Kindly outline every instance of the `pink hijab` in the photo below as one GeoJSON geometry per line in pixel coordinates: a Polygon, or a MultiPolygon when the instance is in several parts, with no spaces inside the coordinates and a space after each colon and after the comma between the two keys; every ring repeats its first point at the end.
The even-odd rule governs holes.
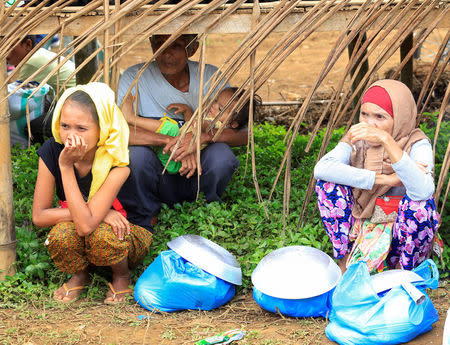
{"type": "MultiPolygon", "coordinates": [[[[363,102],[366,94],[371,88],[375,87],[384,89],[387,93],[386,97],[380,97],[379,102],[375,102],[373,97],[369,97],[371,103],[375,103],[387,111],[391,110],[394,121],[393,131],[392,136],[401,149],[408,153],[414,143],[428,137],[419,128],[415,128],[416,123],[417,111],[416,103],[410,90],[405,84],[395,80],[386,79],[374,82],[368,89],[363,97],[363,102]],[[389,96],[393,108],[389,110],[389,101],[385,98],[389,96]]],[[[363,141],[359,141],[356,145],[358,150],[352,152],[350,162],[351,166],[370,170],[380,174],[390,174],[394,173],[389,156],[382,145],[374,147],[365,145],[363,141]]],[[[355,202],[352,213],[355,218],[368,218],[372,215],[375,204],[376,198],[386,193],[392,187],[384,185],[374,185],[371,190],[364,190],[353,187],[353,194],[355,202]]],[[[349,143],[345,136],[342,141],[349,143]]]]}

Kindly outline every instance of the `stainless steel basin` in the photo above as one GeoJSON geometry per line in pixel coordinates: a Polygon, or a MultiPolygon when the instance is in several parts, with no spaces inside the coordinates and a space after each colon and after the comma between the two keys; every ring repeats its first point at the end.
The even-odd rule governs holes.
{"type": "Polygon", "coordinates": [[[194,264],[209,273],[228,282],[238,285],[242,285],[242,272],[239,264],[232,254],[222,247],[215,243],[201,236],[189,234],[180,236],[168,242],[168,247],[174,251],[186,260],[194,264]]]}
{"type": "Polygon", "coordinates": [[[333,259],[323,252],[315,248],[304,246],[289,246],[274,251],[265,256],[258,264],[253,272],[251,277],[253,285],[260,291],[269,296],[285,299],[300,299],[318,296],[329,291],[335,287],[342,274],[340,269],[333,259]]]}

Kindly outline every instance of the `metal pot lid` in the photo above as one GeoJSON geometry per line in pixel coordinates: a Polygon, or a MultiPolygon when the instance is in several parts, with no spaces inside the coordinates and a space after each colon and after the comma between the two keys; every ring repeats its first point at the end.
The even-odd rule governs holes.
{"type": "Polygon", "coordinates": [[[251,279],[254,286],[263,293],[273,297],[285,299],[300,299],[318,296],[329,291],[336,286],[342,274],[340,269],[333,259],[319,249],[306,246],[291,246],[278,249],[266,255],[258,264],[252,274],[251,279]]]}
{"type": "Polygon", "coordinates": [[[393,269],[376,274],[372,276],[372,285],[376,293],[380,293],[392,289],[393,287],[401,285],[401,283],[408,282],[410,283],[424,281],[424,280],[421,276],[414,272],[400,269],[393,269]]]}
{"type": "Polygon", "coordinates": [[[201,236],[189,234],[178,237],[168,242],[168,247],[174,251],[186,260],[192,263],[207,272],[221,279],[236,285],[242,285],[242,272],[239,264],[231,253],[217,244],[201,236]]]}

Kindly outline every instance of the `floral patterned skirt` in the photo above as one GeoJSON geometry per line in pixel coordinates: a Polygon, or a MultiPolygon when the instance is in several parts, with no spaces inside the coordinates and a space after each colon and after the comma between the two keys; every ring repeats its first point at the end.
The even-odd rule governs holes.
{"type": "MultiPolygon", "coordinates": [[[[405,269],[411,270],[423,261],[431,247],[434,235],[438,225],[439,218],[433,198],[422,201],[413,201],[406,194],[399,203],[398,216],[392,227],[392,237],[390,249],[387,258],[387,262],[390,267],[394,267],[399,263],[405,269]]],[[[352,250],[353,242],[349,235],[355,223],[355,219],[352,215],[353,202],[352,188],[344,185],[318,180],[316,187],[316,192],[320,214],[327,233],[332,243],[334,257],[339,260],[352,250]]]]}
{"type": "Polygon", "coordinates": [[[387,269],[387,262],[386,260],[390,252],[392,237],[392,230],[394,222],[390,222],[377,224],[373,224],[368,220],[360,219],[356,219],[349,236],[351,242],[353,242],[353,247],[346,264],[348,268],[353,263],[361,260],[366,262],[369,272],[381,272],[387,269]]]}
{"type": "Polygon", "coordinates": [[[143,261],[149,249],[152,239],[152,233],[145,229],[136,225],[130,224],[131,231],[129,235],[125,235],[123,240],[119,240],[113,231],[110,225],[102,223],[89,235],[82,237],[77,234],[74,223],[69,221],[59,223],[53,227],[49,233],[45,244],[56,266],[63,272],[72,274],[80,271],[86,268],[90,263],[99,266],[110,266],[118,263],[127,258],[130,266],[133,267],[143,261]]]}

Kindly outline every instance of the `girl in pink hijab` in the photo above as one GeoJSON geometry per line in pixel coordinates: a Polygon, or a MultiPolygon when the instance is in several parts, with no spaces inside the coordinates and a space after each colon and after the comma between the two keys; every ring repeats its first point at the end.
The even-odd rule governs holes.
{"type": "Polygon", "coordinates": [[[412,93],[403,83],[393,80],[381,80],[372,84],[362,97],[359,123],[352,126],[338,145],[318,162],[314,170],[315,176],[318,180],[316,187],[320,214],[327,233],[332,242],[334,255],[343,271],[354,261],[365,260],[370,271],[380,271],[389,266],[411,270],[424,260],[430,248],[439,219],[433,198],[434,189],[433,168],[433,154],[430,141],[420,129],[415,128],[417,109],[412,93]]]}

